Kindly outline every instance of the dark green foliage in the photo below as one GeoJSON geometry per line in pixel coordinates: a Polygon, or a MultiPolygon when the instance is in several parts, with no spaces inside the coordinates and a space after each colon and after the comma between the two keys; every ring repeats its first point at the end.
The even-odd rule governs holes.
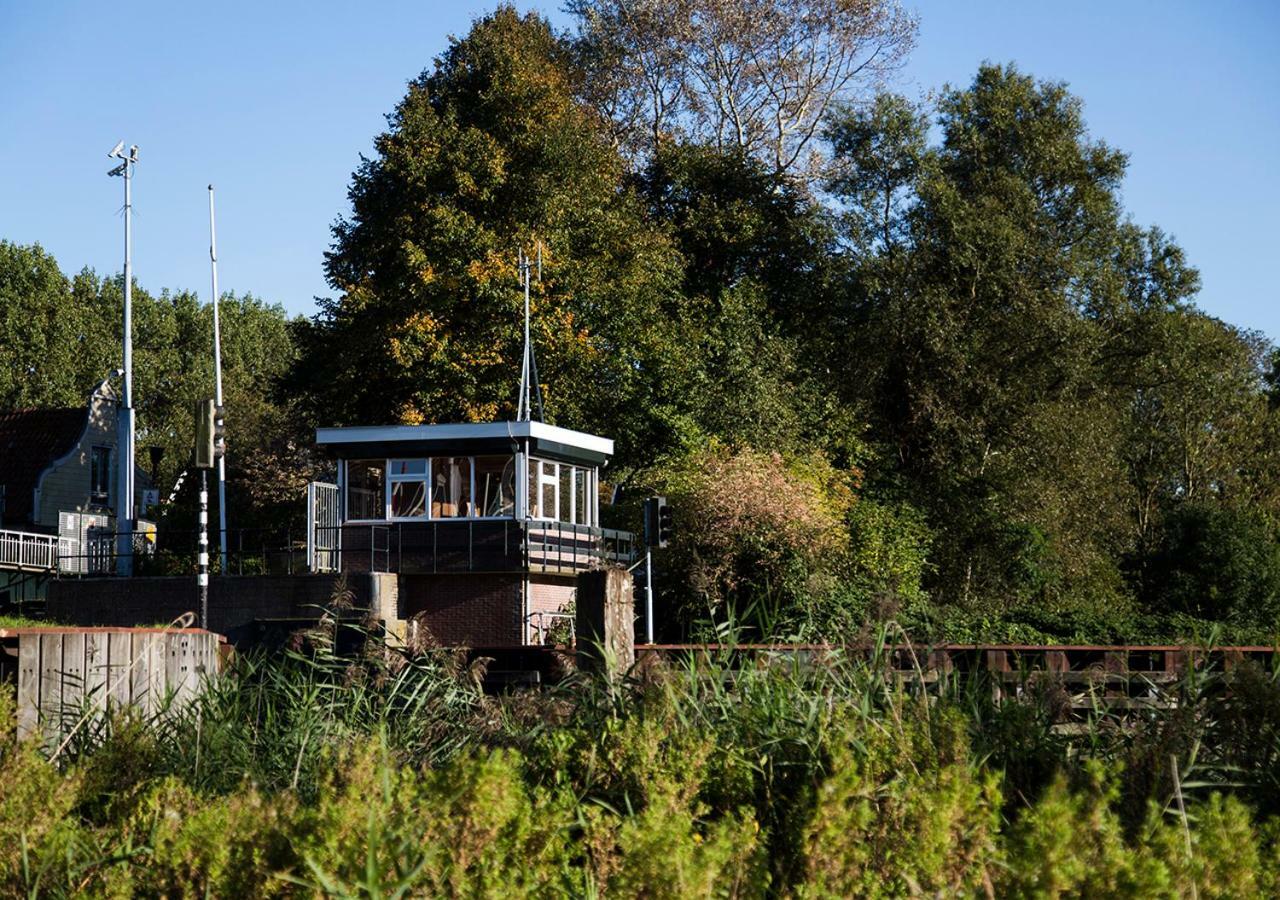
{"type": "Polygon", "coordinates": [[[1280,542],[1273,526],[1255,512],[1209,503],[1187,503],[1174,508],[1166,517],[1161,541],[1147,565],[1146,601],[1155,608],[1166,608],[1207,619],[1224,620],[1280,633],[1280,542]]]}

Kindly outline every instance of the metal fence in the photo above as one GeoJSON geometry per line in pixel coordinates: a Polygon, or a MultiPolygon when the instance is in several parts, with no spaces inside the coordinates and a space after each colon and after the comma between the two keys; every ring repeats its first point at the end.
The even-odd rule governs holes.
{"type": "Polygon", "coordinates": [[[58,557],[58,538],[52,535],[6,530],[0,530],[0,568],[23,570],[52,570],[58,557]]]}
{"type": "Polygon", "coordinates": [[[528,571],[569,574],[613,564],[628,565],[634,558],[636,544],[634,536],[629,532],[555,522],[499,519],[384,523],[351,523],[335,526],[316,526],[310,537],[311,546],[328,548],[323,554],[313,553],[312,558],[324,561],[330,571],[368,571],[384,573],[440,573],[528,571]]]}
{"type": "MultiPolygon", "coordinates": [[[[59,576],[110,576],[117,574],[125,557],[131,557],[133,574],[139,576],[194,575],[197,569],[199,546],[199,531],[161,529],[147,534],[133,533],[131,552],[121,552],[117,532],[101,531],[85,542],[64,538],[58,541],[56,561],[59,576]]],[[[210,571],[216,574],[243,575],[280,574],[301,574],[308,571],[305,535],[302,529],[227,529],[228,549],[225,570],[222,565],[218,531],[209,532],[210,571]]]]}
{"type": "MultiPolygon", "coordinates": [[[[314,571],[366,571],[388,573],[536,572],[570,574],[613,564],[628,565],[635,559],[636,541],[630,532],[553,522],[499,519],[332,525],[315,524],[309,532],[302,529],[229,529],[226,567],[222,567],[217,530],[210,532],[210,571],[214,574],[241,575],[296,575],[314,571]]],[[[131,552],[122,554],[116,533],[104,530],[83,541],[41,535],[40,549],[22,549],[29,556],[36,555],[60,575],[110,576],[118,573],[123,556],[130,556],[135,576],[195,575],[199,550],[198,531],[163,529],[146,534],[134,533],[131,552]]],[[[0,541],[0,554],[9,546],[0,541]]]]}

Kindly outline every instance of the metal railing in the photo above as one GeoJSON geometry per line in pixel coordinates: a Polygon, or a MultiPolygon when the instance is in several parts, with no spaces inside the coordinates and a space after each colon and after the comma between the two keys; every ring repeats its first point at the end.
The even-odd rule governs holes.
{"type": "MultiPolygon", "coordinates": [[[[216,531],[209,533],[211,573],[234,575],[292,575],[315,571],[366,571],[386,573],[532,572],[569,574],[615,564],[628,565],[634,557],[636,541],[630,532],[553,522],[497,519],[357,524],[315,527],[311,536],[302,529],[229,529],[226,569],[221,569],[216,531]]],[[[119,573],[123,558],[130,557],[134,574],[140,577],[195,574],[199,551],[198,531],[163,529],[149,534],[133,533],[131,552],[121,552],[115,531],[94,531],[86,540],[0,531],[0,567],[21,558],[23,567],[66,575],[109,576],[119,573]]]]}
{"type": "Polygon", "coordinates": [[[495,519],[491,520],[434,520],[422,522],[352,523],[335,526],[316,526],[309,538],[320,571],[366,571],[389,573],[513,572],[526,571],[569,574],[613,564],[627,565],[634,559],[636,540],[630,532],[538,520],[495,519]]]}
{"type": "Polygon", "coordinates": [[[8,569],[53,571],[59,559],[59,538],[55,535],[8,530],[0,530],[0,568],[8,569]]]}
{"type": "MultiPolygon", "coordinates": [[[[122,560],[131,558],[133,574],[139,576],[194,575],[197,569],[199,546],[199,531],[162,529],[151,534],[133,533],[130,552],[121,552],[117,533],[103,530],[82,541],[71,538],[57,539],[57,570],[58,575],[113,576],[119,573],[122,560]]],[[[228,529],[227,565],[224,572],[217,549],[219,540],[216,530],[210,532],[210,571],[215,574],[244,575],[267,574],[301,574],[307,571],[307,549],[303,530],[283,529],[228,529]]]]}

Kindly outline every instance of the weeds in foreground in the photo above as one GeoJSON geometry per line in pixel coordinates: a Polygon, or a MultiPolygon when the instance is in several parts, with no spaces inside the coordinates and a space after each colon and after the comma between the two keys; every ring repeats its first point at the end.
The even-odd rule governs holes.
{"type": "MultiPolygon", "coordinates": [[[[0,743],[0,776],[10,788],[0,798],[0,893],[49,895],[392,896],[1266,896],[1280,888],[1280,825],[1275,817],[1280,696],[1276,674],[1248,668],[1198,674],[1180,686],[1182,705],[1118,723],[1099,717],[1084,733],[1067,737],[1054,727],[1059,712],[1048,692],[995,705],[984,686],[952,680],[930,695],[884,679],[884,636],[869,657],[831,652],[821,660],[758,657],[747,666],[729,653],[640,670],[622,687],[582,675],[551,691],[487,697],[462,656],[439,650],[413,656],[371,643],[365,652],[346,657],[321,638],[278,659],[243,658],[192,707],[147,721],[118,715],[96,722],[55,767],[32,744],[0,743]]],[[[0,719],[12,722],[12,696],[0,695],[0,719]]]]}

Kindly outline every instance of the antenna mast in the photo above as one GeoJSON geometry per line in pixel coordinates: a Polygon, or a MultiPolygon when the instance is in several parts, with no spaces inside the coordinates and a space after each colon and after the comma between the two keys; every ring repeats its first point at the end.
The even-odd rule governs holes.
{"type": "MultiPolygon", "coordinates": [[[[543,403],[536,365],[536,360],[530,334],[530,287],[532,271],[534,263],[522,248],[518,255],[518,270],[522,283],[524,295],[524,345],[517,416],[517,421],[532,421],[533,411],[532,401],[536,399],[538,421],[544,421],[544,412],[543,403]]],[[[539,282],[541,282],[542,266],[542,243],[538,242],[536,252],[536,265],[539,282]]]]}
{"type": "MultiPolygon", "coordinates": [[[[220,329],[219,312],[219,296],[217,266],[214,197],[214,189],[211,183],[208,187],[209,195],[210,243],[213,319],[215,385],[215,404],[219,415],[222,415],[223,400],[220,329]]],[[[217,456],[217,468],[221,573],[225,575],[228,571],[228,546],[226,500],[226,467],[224,450],[217,456]]]]}
{"type": "Polygon", "coordinates": [[[121,160],[119,164],[108,172],[109,176],[123,177],[125,197],[124,211],[125,233],[123,336],[122,360],[123,374],[122,393],[117,421],[117,471],[116,526],[117,574],[131,576],[133,571],[135,500],[134,468],[135,448],[135,430],[132,383],[132,222],[131,180],[138,157],[138,146],[133,144],[126,152],[121,140],[108,154],[109,158],[121,160]]]}

